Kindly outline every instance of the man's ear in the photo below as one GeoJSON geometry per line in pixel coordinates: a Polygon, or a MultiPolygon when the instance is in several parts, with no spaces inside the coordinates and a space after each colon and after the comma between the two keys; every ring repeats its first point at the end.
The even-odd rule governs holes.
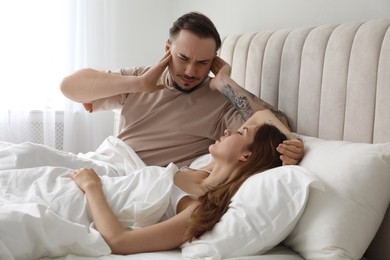
{"type": "Polygon", "coordinates": [[[171,43],[169,39],[167,39],[165,49],[166,52],[170,50],[171,48],[171,43]]]}

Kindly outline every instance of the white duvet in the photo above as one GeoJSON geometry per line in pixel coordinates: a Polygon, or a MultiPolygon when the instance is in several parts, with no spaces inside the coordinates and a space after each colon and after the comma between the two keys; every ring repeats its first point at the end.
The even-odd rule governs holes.
{"type": "Polygon", "coordinates": [[[164,214],[168,205],[174,174],[178,169],[173,163],[165,168],[152,166],[147,167],[131,148],[115,137],[108,137],[95,152],[74,155],[40,145],[28,143],[13,145],[0,142],[0,259],[37,259],[44,256],[57,257],[73,253],[78,255],[97,256],[110,254],[110,249],[101,236],[94,228],[84,194],[67,175],[73,169],[84,167],[91,167],[101,176],[104,192],[111,207],[125,227],[136,228],[158,222],[164,214]]]}

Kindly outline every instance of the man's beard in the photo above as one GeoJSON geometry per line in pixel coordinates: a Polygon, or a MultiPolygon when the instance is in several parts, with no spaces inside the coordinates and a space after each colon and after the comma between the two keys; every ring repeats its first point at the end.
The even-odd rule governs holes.
{"type": "Polygon", "coordinates": [[[174,79],[171,72],[171,70],[168,66],[169,76],[171,81],[174,88],[179,91],[183,93],[190,93],[192,92],[201,86],[205,81],[208,77],[206,77],[198,84],[193,87],[194,88],[188,89],[182,88],[174,79]]]}
{"type": "Polygon", "coordinates": [[[181,92],[186,93],[190,93],[192,92],[201,86],[205,81],[208,77],[207,77],[198,84],[191,88],[192,89],[187,89],[183,88],[174,80],[172,76],[171,75],[172,84],[174,88],[181,92]]]}
{"type": "MultiPolygon", "coordinates": [[[[190,93],[195,90],[199,88],[205,82],[208,77],[206,77],[198,84],[192,88],[188,89],[182,88],[173,78],[171,69],[168,65],[168,74],[169,78],[171,81],[174,88],[183,93],[190,93]]],[[[169,85],[169,82],[168,83],[169,85]]]]}

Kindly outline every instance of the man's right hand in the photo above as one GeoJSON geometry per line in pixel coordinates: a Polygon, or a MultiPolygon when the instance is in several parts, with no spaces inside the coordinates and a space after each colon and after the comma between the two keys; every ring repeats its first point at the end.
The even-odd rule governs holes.
{"type": "Polygon", "coordinates": [[[125,76],[119,73],[109,73],[88,68],[79,70],[64,78],[61,84],[61,90],[65,96],[74,101],[81,103],[90,103],[96,100],[110,97],[121,94],[139,92],[153,92],[162,89],[163,85],[157,83],[161,75],[167,67],[171,57],[170,52],[167,52],[160,61],[141,76],[125,76]]]}
{"type": "Polygon", "coordinates": [[[149,69],[148,71],[141,76],[140,75],[141,81],[141,87],[140,91],[149,93],[160,90],[164,88],[164,84],[157,84],[158,81],[161,75],[164,71],[168,65],[170,60],[171,60],[171,55],[170,51],[167,51],[160,61],[149,69]]]}

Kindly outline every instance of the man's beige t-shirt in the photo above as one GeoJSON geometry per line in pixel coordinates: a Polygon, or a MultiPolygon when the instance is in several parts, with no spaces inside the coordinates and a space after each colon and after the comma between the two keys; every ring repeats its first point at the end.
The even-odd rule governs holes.
{"type": "MultiPolygon", "coordinates": [[[[175,89],[166,87],[162,90],[151,93],[138,93],[124,94],[92,102],[93,111],[121,108],[121,129],[118,137],[131,147],[147,165],[157,165],[164,166],[172,162],[176,163],[179,167],[186,165],[201,155],[208,153],[208,147],[223,135],[224,129],[237,129],[242,125],[243,121],[241,116],[220,92],[210,90],[209,85],[209,78],[191,93],[183,93],[175,89]]],[[[122,75],[143,75],[150,67],[140,67],[120,70],[122,75]]],[[[159,80],[158,85],[167,82],[168,70],[166,70],[159,80]]]]}

